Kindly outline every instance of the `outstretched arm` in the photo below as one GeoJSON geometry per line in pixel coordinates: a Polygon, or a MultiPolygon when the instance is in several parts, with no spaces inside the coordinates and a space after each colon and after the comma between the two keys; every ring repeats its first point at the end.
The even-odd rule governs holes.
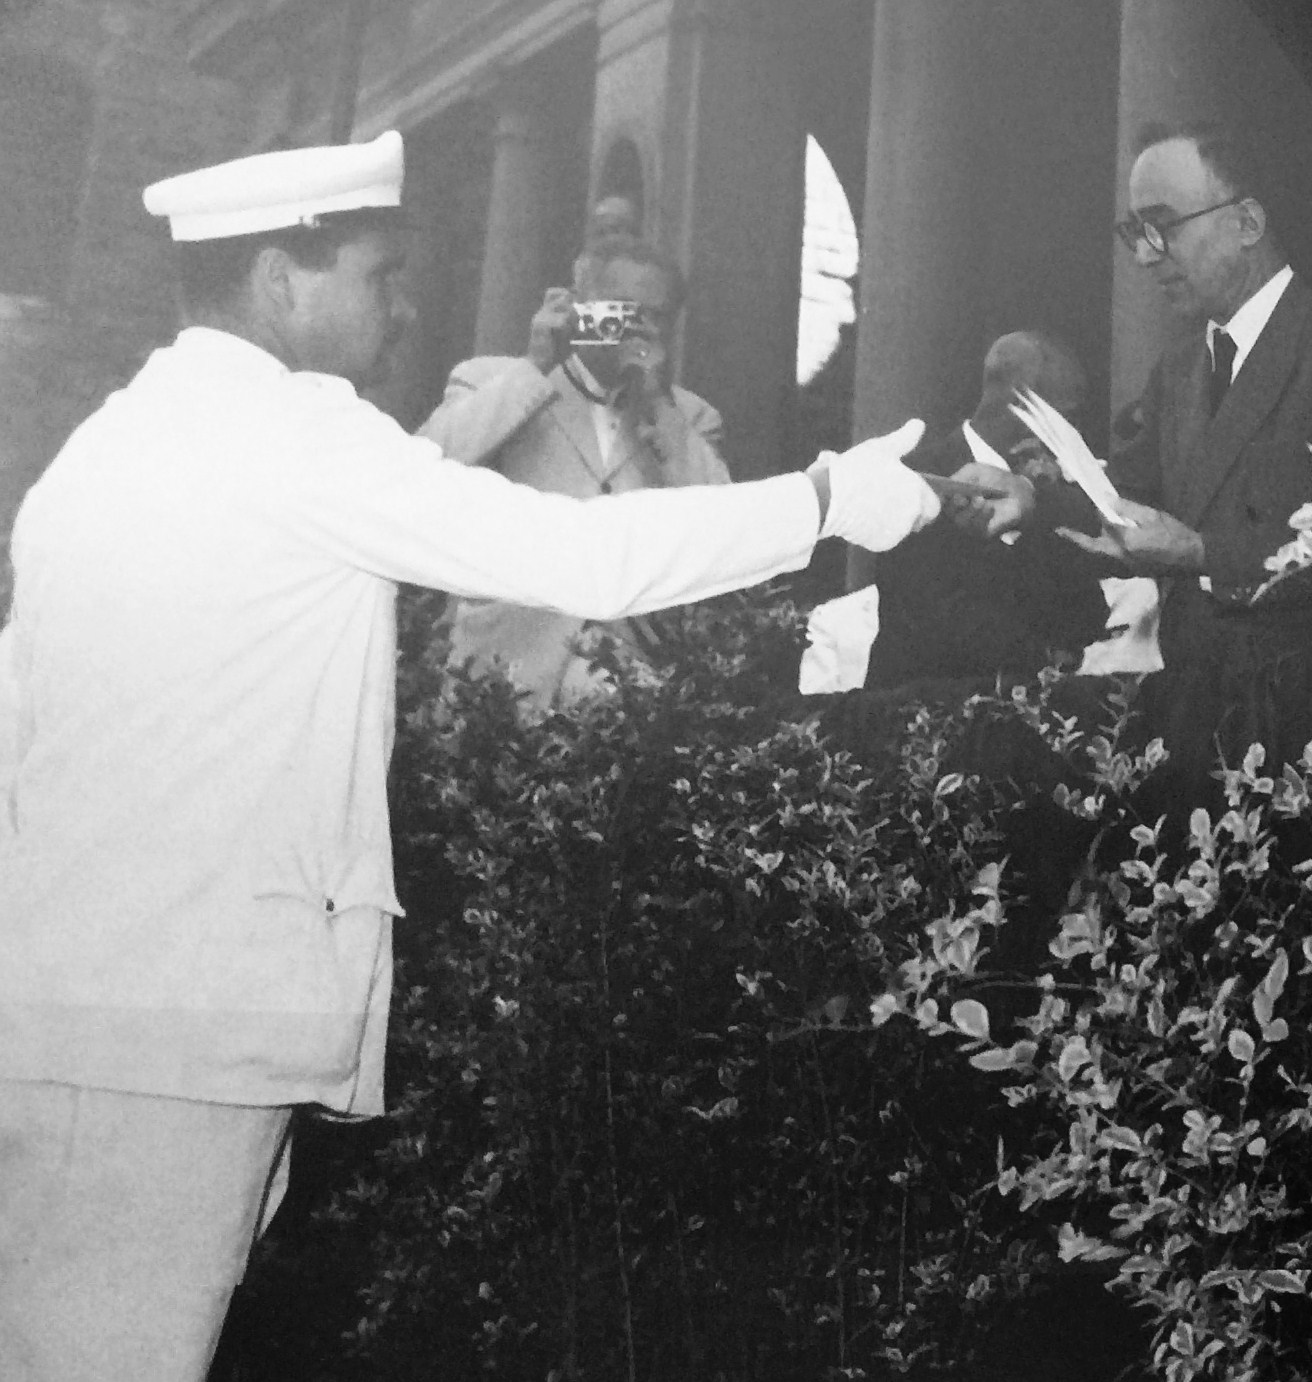
{"type": "Polygon", "coordinates": [[[836,536],[874,548],[888,547],[938,514],[933,493],[899,461],[919,433],[919,424],[826,460],[815,476],[795,473],[740,485],[646,490],[582,501],[511,483],[493,472],[445,463],[429,442],[407,436],[376,411],[359,408],[348,392],[329,433],[339,444],[307,465],[296,521],[313,546],[389,579],[609,621],[741,588],[805,565],[819,536],[836,536]],[[821,492],[827,485],[830,499],[822,521],[821,492]]]}

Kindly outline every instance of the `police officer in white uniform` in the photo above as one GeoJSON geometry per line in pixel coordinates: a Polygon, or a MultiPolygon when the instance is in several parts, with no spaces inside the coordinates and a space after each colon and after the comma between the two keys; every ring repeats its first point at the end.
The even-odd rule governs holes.
{"type": "Polygon", "coordinates": [[[27,497],[14,528],[14,609],[0,641],[0,1358],[5,1382],[200,1382],[254,1235],[276,1201],[291,1106],[306,1102],[354,1116],[380,1113],[394,895],[384,780],[392,736],[395,584],[402,581],[607,621],[738,588],[805,565],[822,535],[883,550],[937,516],[936,498],[899,460],[920,435],[918,423],[781,478],[713,489],[648,491],[581,502],[450,462],[359,397],[411,314],[397,287],[402,144],[394,131],[367,145],[263,154],[155,184],[144,197],[177,239],[188,325],[75,433],[27,497]]]}

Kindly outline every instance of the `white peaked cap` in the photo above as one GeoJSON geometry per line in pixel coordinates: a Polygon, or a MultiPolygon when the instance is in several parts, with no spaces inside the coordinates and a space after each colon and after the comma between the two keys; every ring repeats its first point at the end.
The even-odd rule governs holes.
{"type": "Polygon", "coordinates": [[[169,218],[172,240],[192,242],[239,236],[306,223],[323,214],[373,207],[399,207],[403,180],[403,143],[400,133],[392,129],[368,143],[282,150],[253,155],[159,181],[144,189],[143,200],[149,213],[169,218]]]}

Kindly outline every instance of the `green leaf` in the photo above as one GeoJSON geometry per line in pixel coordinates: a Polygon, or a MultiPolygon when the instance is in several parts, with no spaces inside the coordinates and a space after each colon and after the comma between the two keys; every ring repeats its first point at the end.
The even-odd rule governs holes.
{"type": "Polygon", "coordinates": [[[1238,1061],[1245,1064],[1251,1063],[1255,1053],[1255,1044],[1252,1037],[1246,1032],[1238,1028],[1233,1028],[1229,1034],[1227,1041],[1227,1047],[1231,1055],[1238,1061]]]}
{"type": "Polygon", "coordinates": [[[1212,825],[1210,816],[1206,809],[1199,807],[1191,812],[1189,824],[1191,843],[1195,849],[1201,849],[1212,844],[1212,825]]]}
{"type": "Polygon", "coordinates": [[[986,1041],[989,1037],[989,1014],[983,1004],[975,1000],[965,999],[954,1003],[951,1009],[951,1019],[954,1026],[964,1034],[986,1041]]]}
{"type": "Polygon", "coordinates": [[[1068,1081],[1085,1065],[1090,1063],[1090,1055],[1083,1037],[1076,1037],[1065,1043],[1058,1060],[1058,1072],[1061,1078],[1068,1081]]]}
{"type": "Polygon", "coordinates": [[[870,1007],[871,1024],[877,1028],[883,1025],[899,1010],[898,1000],[893,994],[885,993],[872,1000],[870,1007]]]}
{"type": "Polygon", "coordinates": [[[1253,1010],[1260,1026],[1265,1030],[1271,1025],[1275,1004],[1284,991],[1289,972],[1289,962],[1287,954],[1284,949],[1280,949],[1276,953],[1270,968],[1253,996],[1252,1003],[1253,1010]]]}
{"type": "Polygon", "coordinates": [[[1308,1274],[1308,1270],[1290,1271],[1281,1269],[1263,1270],[1257,1274],[1257,1282],[1267,1290],[1279,1293],[1300,1294],[1305,1293],[1308,1274]]]}
{"type": "Polygon", "coordinates": [[[1098,1138],[1100,1145],[1136,1153],[1142,1152],[1144,1148],[1139,1134],[1132,1129],[1121,1125],[1112,1125],[1102,1130],[1098,1138]]]}
{"type": "Polygon", "coordinates": [[[1076,1231],[1071,1224],[1065,1223],[1059,1230],[1058,1241],[1059,1257],[1062,1262],[1111,1260],[1126,1256],[1126,1250],[1076,1231]]]}
{"type": "Polygon", "coordinates": [[[930,999],[923,1002],[917,1007],[915,1015],[918,1023],[922,1028],[933,1028],[939,1024],[939,1013],[937,1001],[930,999]]]}
{"type": "Polygon", "coordinates": [[[1012,1069],[1016,1062],[1013,1050],[1009,1048],[994,1047],[977,1053],[969,1057],[969,1062],[973,1067],[986,1072],[994,1072],[1012,1069]]]}

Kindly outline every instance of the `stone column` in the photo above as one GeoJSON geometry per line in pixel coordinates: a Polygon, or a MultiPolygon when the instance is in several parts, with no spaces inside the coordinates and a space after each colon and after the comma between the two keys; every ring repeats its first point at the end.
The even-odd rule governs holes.
{"type": "MultiPolygon", "coordinates": [[[[1091,415],[1100,421],[1106,394],[1119,35],[1117,10],[1076,0],[1030,0],[964,5],[955,0],[878,5],[874,25],[854,416],[856,439],[883,433],[914,415],[943,430],[969,415],[978,399],[983,354],[996,336],[1027,326],[1052,331],[1068,340],[1091,374],[1091,415]]],[[[864,553],[851,553],[848,582],[856,587],[872,580],[876,564],[864,553]]]]}
{"type": "MultiPolygon", "coordinates": [[[[913,4],[879,4],[874,27],[853,424],[855,438],[884,433],[915,414],[940,427],[970,411],[978,365],[981,313],[978,276],[972,254],[979,232],[973,208],[973,167],[979,154],[968,95],[976,80],[977,23],[956,0],[918,0],[913,4]]],[[[856,588],[874,580],[875,564],[867,553],[853,547],[849,554],[849,586],[856,588]]]]}
{"type": "Polygon", "coordinates": [[[536,81],[511,77],[497,90],[493,162],[480,291],[475,332],[475,349],[478,354],[520,354],[525,347],[529,324],[544,291],[546,229],[551,217],[548,122],[545,95],[536,81]]]}
{"type": "Polygon", "coordinates": [[[668,175],[659,191],[660,218],[694,285],[684,323],[683,371],[687,383],[712,401],[725,417],[728,456],[736,479],[757,478],[797,465],[792,443],[796,402],[797,324],[805,195],[806,116],[801,81],[805,7],[754,0],[676,5],[671,30],[671,63],[663,136],[668,175]]]}
{"type": "Polygon", "coordinates": [[[678,259],[690,278],[691,292],[678,343],[680,381],[713,403],[725,420],[725,456],[738,480],[765,475],[797,462],[789,442],[795,398],[796,338],[803,214],[805,136],[798,40],[807,22],[806,7],[791,0],[602,0],[598,10],[599,43],[593,141],[594,183],[606,153],[620,137],[633,141],[643,165],[646,227],[653,238],[678,259]]]}
{"type": "Polygon", "coordinates": [[[982,230],[975,216],[974,169],[983,152],[972,120],[979,26],[956,0],[919,0],[913,5],[879,5],[875,18],[861,273],[855,427],[858,437],[886,431],[914,412],[947,424],[973,401],[980,326],[979,282],[975,262],[982,230]]]}

